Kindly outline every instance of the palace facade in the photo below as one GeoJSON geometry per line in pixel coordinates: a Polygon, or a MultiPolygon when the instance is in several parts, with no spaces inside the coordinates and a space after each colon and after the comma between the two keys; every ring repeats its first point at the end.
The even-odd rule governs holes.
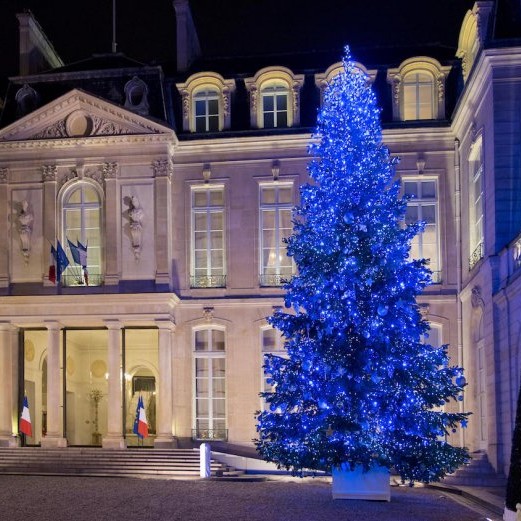
{"type": "MultiPolygon", "coordinates": [[[[281,239],[291,233],[291,208],[298,203],[299,186],[307,181],[308,146],[324,86],[341,68],[342,50],[296,56],[204,57],[189,1],[176,0],[177,67],[141,64],[116,52],[65,65],[31,12],[18,15],[20,31],[20,74],[10,79],[0,123],[0,249],[0,443],[19,445],[18,422],[23,395],[29,400],[34,434],[23,443],[51,447],[88,445],[117,448],[138,444],[132,430],[138,396],[143,396],[152,435],[144,442],[159,447],[187,446],[192,440],[213,439],[250,447],[255,436],[255,411],[263,407],[259,394],[264,388],[263,353],[282,351],[281,338],[265,321],[283,302],[282,282],[295,272],[281,239]],[[50,249],[59,241],[70,261],[57,285],[49,277],[50,249]],[[78,243],[87,247],[87,264],[74,262],[72,255],[78,243]]],[[[431,325],[430,343],[448,343],[452,361],[463,366],[468,383],[463,401],[453,406],[472,412],[468,428],[453,434],[453,442],[485,453],[498,474],[508,473],[512,431],[521,377],[521,33],[515,23],[521,7],[508,2],[477,1],[464,15],[453,49],[432,47],[422,55],[352,48],[354,58],[373,85],[382,108],[384,142],[400,160],[396,173],[411,198],[406,219],[426,221],[425,231],[413,241],[412,255],[429,258],[434,280],[417,302],[431,325]]]]}

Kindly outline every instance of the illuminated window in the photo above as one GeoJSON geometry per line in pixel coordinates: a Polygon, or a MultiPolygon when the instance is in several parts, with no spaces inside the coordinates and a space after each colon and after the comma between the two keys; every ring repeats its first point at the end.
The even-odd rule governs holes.
{"type": "Polygon", "coordinates": [[[434,90],[433,79],[431,75],[426,73],[411,73],[404,78],[403,87],[403,120],[412,120],[433,119],[434,115],[434,90]]]}
{"type": "Polygon", "coordinates": [[[194,439],[226,439],[227,435],[226,426],[226,369],[225,346],[225,331],[220,329],[208,328],[195,330],[193,336],[194,370],[194,418],[195,428],[194,439]]]}
{"type": "Polygon", "coordinates": [[[288,99],[289,95],[288,88],[283,85],[275,85],[264,87],[261,93],[262,99],[263,125],[264,128],[279,128],[288,126],[288,99]]]}
{"type": "Polygon", "coordinates": [[[231,96],[235,89],[235,80],[225,80],[220,74],[209,72],[202,72],[190,76],[185,83],[178,83],[176,86],[182,97],[183,121],[183,130],[191,132],[214,132],[229,129],[231,122],[230,112],[231,96]]]}
{"type": "MultiPolygon", "coordinates": [[[[285,356],[284,341],[281,332],[270,326],[262,329],[261,330],[262,360],[262,367],[264,364],[264,355],[271,354],[278,356],[285,356]]],[[[269,381],[270,377],[264,373],[264,369],[261,367],[261,377],[262,385],[261,392],[272,392],[274,389],[274,385],[269,381]]],[[[261,399],[261,405],[264,410],[267,405],[265,399],[261,399]]]]}
{"type": "Polygon", "coordinates": [[[300,93],[304,80],[304,75],[294,75],[289,69],[282,67],[268,67],[257,72],[254,77],[245,79],[245,85],[250,94],[250,120],[252,128],[283,128],[297,126],[300,122],[300,93]]]}
{"type": "Polygon", "coordinates": [[[287,256],[287,247],[283,240],[291,235],[292,229],[293,184],[274,184],[260,185],[260,286],[278,286],[291,277],[294,271],[294,264],[291,258],[287,256]]]}
{"type": "Polygon", "coordinates": [[[469,158],[469,246],[470,250],[469,269],[472,269],[477,262],[484,256],[484,201],[482,140],[480,136],[472,146],[469,158]]]}
{"type": "Polygon", "coordinates": [[[77,182],[72,185],[64,192],[62,200],[62,245],[65,250],[70,263],[62,276],[63,284],[67,286],[99,286],[102,282],[101,227],[101,195],[93,184],[82,182],[77,182]],[[87,270],[73,261],[73,257],[67,238],[76,246],[78,242],[87,248],[87,270]]]}
{"type": "Polygon", "coordinates": [[[215,90],[205,89],[194,94],[194,106],[195,128],[195,132],[214,132],[219,130],[219,93],[215,90]]]}
{"type": "Polygon", "coordinates": [[[201,188],[193,189],[191,194],[192,200],[192,236],[191,269],[191,287],[224,287],[226,283],[224,237],[224,187],[213,186],[209,188],[201,188]]]}
{"type": "Polygon", "coordinates": [[[426,57],[416,57],[404,61],[397,69],[388,69],[387,81],[392,85],[393,95],[393,119],[397,121],[425,120],[430,119],[445,119],[445,80],[451,69],[449,66],[442,66],[437,60],[426,57]]]}
{"type": "Polygon", "coordinates": [[[435,284],[441,282],[441,273],[439,247],[438,204],[437,183],[436,179],[407,179],[403,181],[404,193],[412,198],[407,203],[406,218],[406,223],[410,224],[422,221],[425,223],[424,230],[413,238],[411,245],[410,256],[415,259],[426,258],[429,262],[428,266],[432,272],[432,279],[435,284]]]}

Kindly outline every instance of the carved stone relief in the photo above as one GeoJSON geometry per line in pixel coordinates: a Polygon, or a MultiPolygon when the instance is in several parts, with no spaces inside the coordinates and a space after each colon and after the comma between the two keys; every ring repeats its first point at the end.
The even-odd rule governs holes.
{"type": "Polygon", "coordinates": [[[8,168],[0,168],[0,184],[4,184],[8,182],[8,168]]]}
{"type": "Polygon", "coordinates": [[[152,167],[155,177],[167,177],[170,179],[172,178],[173,170],[173,166],[172,162],[170,158],[161,159],[157,160],[152,163],[152,167]]]}
{"type": "Polygon", "coordinates": [[[473,308],[478,308],[484,309],[485,307],[485,302],[482,295],[482,290],[480,286],[475,286],[472,288],[471,295],[471,303],[473,308]]]}
{"type": "Polygon", "coordinates": [[[103,176],[104,179],[113,179],[117,177],[118,173],[118,163],[116,162],[107,162],[102,165],[101,169],[103,176]]]}
{"type": "Polygon", "coordinates": [[[26,263],[28,263],[31,249],[31,245],[32,225],[34,218],[33,212],[29,209],[29,204],[27,200],[24,200],[19,204],[20,208],[17,217],[21,251],[26,263]]]}
{"type": "Polygon", "coordinates": [[[57,166],[55,165],[43,165],[42,168],[42,176],[43,182],[56,181],[57,179],[57,166]]]}

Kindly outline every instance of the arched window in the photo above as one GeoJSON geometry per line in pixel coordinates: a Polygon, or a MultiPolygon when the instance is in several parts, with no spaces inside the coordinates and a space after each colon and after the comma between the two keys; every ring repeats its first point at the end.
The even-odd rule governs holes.
{"type": "Polygon", "coordinates": [[[226,420],[226,364],[225,353],[226,347],[225,330],[214,327],[208,327],[193,330],[194,376],[194,439],[227,439],[226,420]]]}
{"type": "Polygon", "coordinates": [[[70,262],[63,275],[63,284],[69,286],[80,286],[84,285],[97,286],[102,283],[101,221],[102,210],[101,195],[93,184],[85,182],[76,182],[65,190],[62,200],[62,243],[70,262]],[[79,264],[75,247],[82,251],[86,250],[86,268],[82,267],[85,258],[80,258],[79,264]]]}
{"type": "Polygon", "coordinates": [[[124,106],[136,113],[142,115],[148,115],[149,111],[148,94],[148,88],[145,82],[136,76],[134,76],[131,80],[127,82],[124,88],[125,95],[126,97],[124,106]]]}
{"type": "Polygon", "coordinates": [[[484,255],[484,174],[483,155],[482,136],[480,135],[472,144],[468,162],[469,175],[468,179],[469,183],[468,194],[469,192],[469,249],[470,253],[469,262],[469,270],[475,266],[484,255]]]}

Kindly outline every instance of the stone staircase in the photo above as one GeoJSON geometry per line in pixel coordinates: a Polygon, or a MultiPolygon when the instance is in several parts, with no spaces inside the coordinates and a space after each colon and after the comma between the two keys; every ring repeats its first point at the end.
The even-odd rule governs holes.
{"type": "MultiPolygon", "coordinates": [[[[0,475],[46,475],[61,476],[66,475],[108,477],[128,477],[174,479],[199,479],[199,451],[188,449],[142,449],[131,448],[120,450],[105,450],[97,448],[88,448],[44,449],[36,447],[26,447],[22,448],[0,448],[0,475]]],[[[211,467],[212,476],[227,478],[239,476],[244,472],[232,469],[224,464],[212,460],[211,467]]]]}
{"type": "Polygon", "coordinates": [[[506,486],[506,477],[498,475],[488,460],[486,453],[481,451],[471,453],[471,460],[468,465],[463,466],[454,473],[444,478],[441,482],[448,485],[470,486],[489,487],[497,487],[506,486]]]}

